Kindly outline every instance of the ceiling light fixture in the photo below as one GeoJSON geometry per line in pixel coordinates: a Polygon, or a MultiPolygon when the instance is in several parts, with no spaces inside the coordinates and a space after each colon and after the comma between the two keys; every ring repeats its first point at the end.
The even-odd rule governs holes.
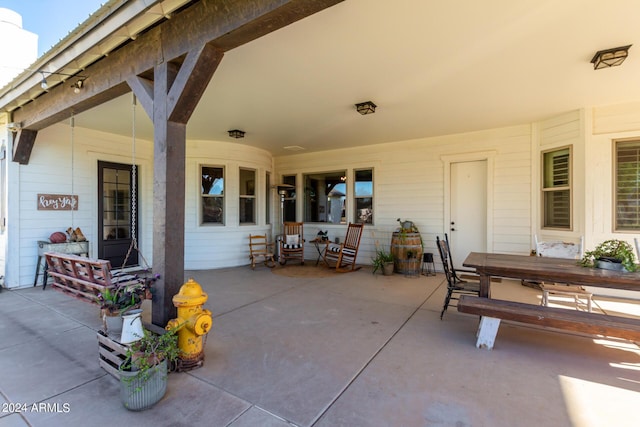
{"type": "Polygon", "coordinates": [[[238,139],[239,138],[243,138],[245,134],[245,132],[241,130],[235,129],[233,130],[229,130],[228,133],[230,137],[238,139]]]}
{"type": "Polygon", "coordinates": [[[375,109],[378,107],[371,101],[367,101],[365,102],[359,103],[355,105],[357,112],[361,114],[361,115],[365,115],[375,113],[375,109]]]}
{"type": "Polygon", "coordinates": [[[628,56],[628,50],[633,45],[623,46],[599,51],[595,54],[591,61],[594,65],[594,70],[621,65],[628,56]]]}
{"type": "Polygon", "coordinates": [[[301,146],[297,145],[292,145],[290,146],[284,146],[283,149],[290,151],[301,151],[305,150],[305,148],[301,146]]]}

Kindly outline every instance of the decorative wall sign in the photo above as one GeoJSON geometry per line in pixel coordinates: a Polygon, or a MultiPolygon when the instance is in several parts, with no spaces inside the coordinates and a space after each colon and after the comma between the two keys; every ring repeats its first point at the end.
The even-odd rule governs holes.
{"type": "Polygon", "coordinates": [[[60,210],[65,211],[74,210],[78,210],[78,195],[69,195],[47,194],[37,194],[37,210],[60,210]]]}

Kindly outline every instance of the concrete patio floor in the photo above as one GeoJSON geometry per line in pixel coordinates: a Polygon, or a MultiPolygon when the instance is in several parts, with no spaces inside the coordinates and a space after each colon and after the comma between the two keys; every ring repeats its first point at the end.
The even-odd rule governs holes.
{"type": "MultiPolygon", "coordinates": [[[[267,426],[395,426],[638,426],[640,401],[640,348],[634,343],[612,339],[586,337],[502,323],[493,351],[474,348],[478,317],[461,314],[451,307],[442,321],[438,318],[446,288],[443,275],[413,277],[372,275],[368,267],[353,273],[311,278],[284,277],[262,266],[188,272],[210,296],[205,306],[214,313],[214,324],[206,342],[205,366],[186,373],[170,373],[167,395],[152,409],[130,413],[120,402],[118,381],[99,367],[97,354],[98,308],[55,291],[39,287],[0,292],[0,427],[15,426],[267,426]],[[49,406],[49,411],[31,411],[33,403],[59,404],[49,406]],[[27,411],[10,413],[15,404],[26,404],[27,411]]],[[[492,284],[492,297],[534,302],[540,301],[540,292],[513,281],[492,284]]],[[[595,309],[639,315],[638,305],[595,297],[595,309]]]]}

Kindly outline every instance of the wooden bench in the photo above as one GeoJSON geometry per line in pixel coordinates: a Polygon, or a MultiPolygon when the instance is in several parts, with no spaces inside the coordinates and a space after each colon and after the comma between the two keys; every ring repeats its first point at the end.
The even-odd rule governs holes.
{"type": "Polygon", "coordinates": [[[501,300],[462,295],[457,306],[459,312],[478,315],[482,316],[478,330],[476,347],[492,349],[501,319],[581,333],[614,337],[635,341],[640,341],[640,320],[637,319],[551,307],[501,300]]]}
{"type": "Polygon", "coordinates": [[[53,278],[52,287],[85,301],[96,303],[98,295],[108,289],[112,289],[116,287],[131,287],[144,285],[144,280],[132,275],[125,275],[113,276],[110,261],[98,259],[92,259],[75,255],[62,253],[46,252],[45,256],[48,268],[47,274],[53,278]]]}

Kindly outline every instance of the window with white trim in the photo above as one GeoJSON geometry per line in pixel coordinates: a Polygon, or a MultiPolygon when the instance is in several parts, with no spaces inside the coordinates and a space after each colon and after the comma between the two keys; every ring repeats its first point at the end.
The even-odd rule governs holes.
{"type": "Polygon", "coordinates": [[[354,222],[358,223],[373,224],[373,169],[354,170],[354,203],[355,207],[354,218],[354,222]]]}
{"type": "Polygon", "coordinates": [[[271,224],[271,173],[266,171],[265,180],[265,224],[271,224]]]}
{"type": "Polygon", "coordinates": [[[571,229],[571,220],[572,216],[571,207],[571,147],[565,147],[556,150],[543,153],[542,187],[543,209],[543,227],[557,229],[571,229]]]}
{"type": "Polygon", "coordinates": [[[342,170],[340,171],[326,172],[320,172],[303,175],[304,193],[304,222],[322,222],[338,224],[342,224],[346,223],[346,197],[347,199],[346,171],[342,170]]]}
{"type": "Polygon", "coordinates": [[[296,222],[296,175],[286,175],[282,177],[282,183],[292,187],[281,191],[283,192],[280,196],[282,201],[282,206],[283,212],[281,212],[282,220],[285,222],[296,222]]]}
{"type": "Polygon", "coordinates": [[[615,223],[614,227],[615,231],[636,231],[640,230],[640,140],[635,140],[631,141],[618,141],[615,145],[615,198],[614,202],[615,210],[615,223]]]}
{"type": "Polygon", "coordinates": [[[224,224],[224,167],[201,166],[201,218],[202,224],[224,224]]]}
{"type": "Polygon", "coordinates": [[[239,224],[256,224],[256,219],[255,211],[256,209],[256,197],[255,182],[256,174],[255,170],[240,168],[239,175],[239,187],[240,191],[239,202],[239,224]]]}
{"type": "Polygon", "coordinates": [[[5,191],[6,187],[7,163],[7,147],[3,138],[2,143],[0,147],[0,233],[5,233],[6,224],[7,208],[6,203],[7,195],[5,191]]]}

